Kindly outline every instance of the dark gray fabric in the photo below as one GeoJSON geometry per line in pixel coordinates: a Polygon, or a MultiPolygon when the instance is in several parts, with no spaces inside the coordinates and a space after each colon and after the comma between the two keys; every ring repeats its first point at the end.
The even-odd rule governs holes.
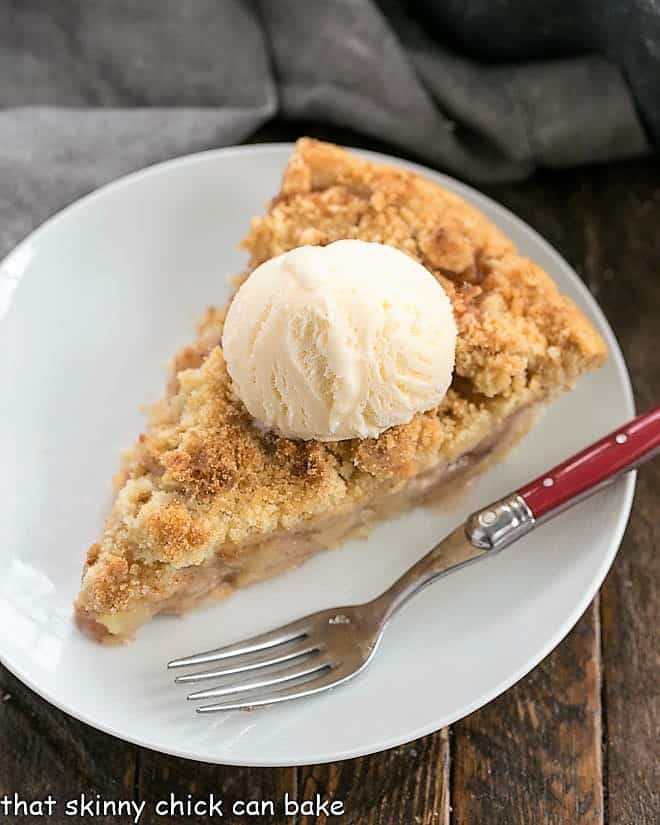
{"type": "Polygon", "coordinates": [[[541,55],[557,58],[590,52],[601,54],[620,67],[630,86],[654,143],[660,142],[660,4],[655,0],[563,0],[468,0],[414,0],[413,5],[433,34],[452,44],[457,50],[481,60],[510,63],[516,61],[537,59],[541,55]]]}
{"type": "MultiPolygon", "coordinates": [[[[0,0],[0,254],[55,210],[94,187],[125,172],[175,155],[243,141],[273,116],[312,119],[357,130],[407,150],[434,165],[468,179],[486,181],[522,178],[541,166],[560,166],[632,156],[650,149],[630,90],[617,64],[598,54],[579,55],[579,34],[560,20],[560,0],[550,0],[561,45],[556,55],[550,46],[521,45],[517,53],[527,62],[512,62],[505,50],[499,62],[478,60],[479,18],[467,11],[474,6],[447,0],[424,0],[417,3],[366,0],[91,0],[0,0]]],[[[499,34],[484,0],[475,4],[492,28],[482,36],[491,53],[500,40],[516,40],[512,22],[525,23],[524,0],[497,3],[499,34]]],[[[603,52],[617,58],[602,37],[603,52]]]]}

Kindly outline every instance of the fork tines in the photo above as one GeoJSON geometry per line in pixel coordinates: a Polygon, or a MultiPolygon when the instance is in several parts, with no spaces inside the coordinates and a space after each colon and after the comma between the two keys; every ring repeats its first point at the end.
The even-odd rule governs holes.
{"type": "Polygon", "coordinates": [[[197,712],[204,713],[226,710],[245,709],[277,703],[318,692],[341,680],[338,664],[328,656],[324,645],[313,640],[304,621],[298,621],[239,643],[171,661],[167,667],[173,669],[221,662],[220,666],[177,676],[174,682],[189,684],[214,679],[220,680],[219,686],[189,694],[187,698],[194,701],[222,697],[231,697],[218,703],[196,707],[197,712]],[[237,680],[230,677],[243,676],[237,680]]]}

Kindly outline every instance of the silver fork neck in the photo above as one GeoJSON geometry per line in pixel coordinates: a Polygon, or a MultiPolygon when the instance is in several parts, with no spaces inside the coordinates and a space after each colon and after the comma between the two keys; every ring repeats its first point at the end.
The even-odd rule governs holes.
{"type": "Polygon", "coordinates": [[[402,605],[432,582],[449,572],[464,566],[482,557],[489,551],[473,545],[468,541],[463,524],[461,525],[410,568],[392,585],[371,603],[371,607],[381,616],[383,622],[387,621],[402,605]]]}
{"type": "Polygon", "coordinates": [[[441,577],[481,558],[495,553],[517,540],[534,528],[535,521],[530,509],[520,495],[514,493],[474,513],[470,517],[417,562],[380,596],[372,602],[372,606],[382,618],[383,623],[406,602],[429,584],[441,577]]]}

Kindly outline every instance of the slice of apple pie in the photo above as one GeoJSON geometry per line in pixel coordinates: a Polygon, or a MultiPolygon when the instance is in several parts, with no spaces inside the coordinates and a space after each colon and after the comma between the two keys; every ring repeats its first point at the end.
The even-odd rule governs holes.
{"type": "Polygon", "coordinates": [[[455,493],[458,486],[497,458],[523,435],[539,407],[573,384],[579,375],[604,363],[606,346],[588,321],[538,265],[518,255],[512,242],[474,208],[440,186],[410,172],[369,162],[333,145],[304,138],[298,142],[286,170],[281,189],[264,217],[256,218],[243,244],[250,254],[249,273],[265,261],[297,247],[353,239],[393,246],[427,267],[451,299],[457,332],[453,381],[440,404],[375,437],[329,441],[288,439],[257,425],[238,398],[227,371],[221,343],[226,309],[209,309],[200,324],[197,339],[175,356],[165,397],[152,408],[148,427],[125,456],[115,481],[116,497],[101,537],[88,551],[76,613],[80,625],[100,641],[126,640],[157,612],[180,612],[297,565],[321,548],[332,547],[370,522],[427,500],[455,493]]]}

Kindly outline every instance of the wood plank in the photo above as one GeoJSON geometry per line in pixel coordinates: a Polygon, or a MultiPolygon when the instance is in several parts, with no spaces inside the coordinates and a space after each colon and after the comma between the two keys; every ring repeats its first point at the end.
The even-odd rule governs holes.
{"type": "MultiPolygon", "coordinates": [[[[633,511],[620,553],[604,585],[602,597],[603,654],[605,670],[605,697],[607,792],[609,825],[654,825],[660,821],[660,662],[658,651],[660,613],[657,584],[660,579],[660,506],[660,460],[640,469],[633,511]]],[[[588,192],[592,229],[588,277],[598,285],[599,297],[621,344],[631,373],[638,408],[644,411],[660,403],[660,322],[660,282],[658,262],[660,215],[660,164],[651,161],[599,175],[588,192]]]]}
{"type": "MultiPolygon", "coordinates": [[[[53,816],[47,821],[56,825],[77,821],[63,814],[66,801],[85,793],[88,799],[99,792],[105,799],[133,800],[136,780],[136,748],[86,726],[45,702],[0,665],[0,799],[7,793],[11,798],[16,793],[24,800],[45,799],[50,793],[59,803],[53,816]]],[[[114,825],[117,820],[112,816],[101,816],[92,820],[99,825],[114,825]]],[[[8,816],[7,822],[46,821],[8,816]]]]}
{"type": "Polygon", "coordinates": [[[295,820],[284,818],[281,804],[286,792],[295,800],[297,793],[296,768],[262,769],[211,765],[167,756],[143,749],[140,754],[138,788],[139,797],[148,803],[139,825],[160,825],[164,822],[184,822],[188,825],[205,825],[214,818],[203,816],[176,816],[169,819],[156,815],[155,806],[159,800],[169,800],[171,793],[176,799],[185,803],[189,794],[196,800],[208,800],[211,794],[225,801],[221,822],[230,825],[234,823],[259,822],[265,825],[290,825],[295,820]],[[275,803],[275,815],[251,816],[231,813],[233,804],[240,800],[271,801],[275,803]]]}
{"type": "Polygon", "coordinates": [[[657,584],[660,579],[660,529],[658,525],[658,491],[660,487],[660,469],[657,465],[641,470],[632,518],[618,560],[604,585],[602,610],[605,672],[606,745],[608,825],[656,825],[660,820],[660,664],[658,654],[658,632],[660,617],[657,584]]]}
{"type": "Polygon", "coordinates": [[[449,735],[446,729],[404,746],[389,750],[382,753],[334,764],[300,768],[298,778],[300,800],[312,800],[316,794],[344,802],[345,813],[340,816],[300,816],[299,825],[421,825],[448,825],[450,820],[449,801],[449,735]]]}
{"type": "Polygon", "coordinates": [[[505,823],[509,825],[599,825],[603,823],[599,630],[598,610],[593,603],[567,639],[526,678],[498,699],[455,725],[453,729],[453,780],[451,789],[454,825],[505,823]]]}

